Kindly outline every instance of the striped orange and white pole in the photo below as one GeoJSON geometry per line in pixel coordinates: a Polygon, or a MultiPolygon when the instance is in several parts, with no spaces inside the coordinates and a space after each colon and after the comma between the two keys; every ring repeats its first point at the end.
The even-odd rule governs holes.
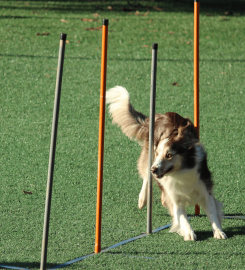
{"type": "Polygon", "coordinates": [[[106,89],[106,81],[107,59],[107,55],[108,33],[108,26],[109,22],[108,19],[104,19],[102,27],[102,40],[101,63],[101,73],[100,96],[100,104],[99,127],[99,131],[98,154],[98,165],[97,188],[97,198],[96,217],[96,221],[95,244],[95,253],[100,253],[101,249],[101,233],[102,211],[102,201],[103,179],[103,170],[104,148],[104,138],[105,116],[105,111],[106,89]]]}
{"type": "MultiPolygon", "coordinates": [[[[197,132],[199,138],[199,13],[200,5],[199,0],[194,0],[194,126],[197,132]]],[[[195,215],[199,215],[200,213],[200,208],[197,204],[195,207],[195,215]]]]}

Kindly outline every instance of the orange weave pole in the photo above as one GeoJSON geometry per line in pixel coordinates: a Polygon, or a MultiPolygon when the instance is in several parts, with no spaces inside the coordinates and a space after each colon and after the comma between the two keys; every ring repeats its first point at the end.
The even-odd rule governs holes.
{"type": "MultiPolygon", "coordinates": [[[[195,0],[194,3],[194,125],[197,132],[199,138],[199,11],[200,5],[199,0],[195,0]]],[[[200,213],[200,208],[197,204],[195,207],[195,215],[199,215],[200,213]]]]}
{"type": "Polygon", "coordinates": [[[99,127],[99,131],[98,154],[98,165],[97,188],[97,198],[96,217],[96,221],[95,244],[95,253],[99,253],[101,250],[101,232],[102,210],[102,200],[103,178],[103,168],[104,146],[104,137],[105,115],[105,110],[106,88],[106,80],[107,58],[107,54],[108,32],[108,20],[104,18],[102,28],[102,41],[101,64],[101,74],[100,97],[100,104],[99,127]]]}

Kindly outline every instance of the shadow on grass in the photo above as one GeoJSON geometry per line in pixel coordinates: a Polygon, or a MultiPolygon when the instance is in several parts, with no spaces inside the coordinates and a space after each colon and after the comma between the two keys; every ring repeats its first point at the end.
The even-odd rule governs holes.
{"type": "MultiPolygon", "coordinates": [[[[4,262],[0,261],[0,269],[22,269],[24,270],[29,269],[27,270],[36,268],[39,269],[40,267],[40,262],[4,262]]],[[[50,268],[54,267],[58,265],[59,265],[59,263],[55,264],[48,264],[47,262],[47,269],[50,268]]]]}
{"type": "MultiPolygon", "coordinates": [[[[41,58],[54,59],[58,59],[58,56],[37,55],[31,55],[5,54],[0,54],[0,57],[5,57],[32,58],[41,58]]],[[[230,63],[235,62],[241,62],[241,63],[245,62],[245,59],[200,59],[200,62],[226,62],[230,63]]],[[[152,61],[152,59],[150,58],[125,58],[109,58],[108,56],[108,61],[152,61]]],[[[170,62],[193,62],[193,59],[159,59],[156,61],[161,62],[165,62],[163,61],[170,62]]],[[[68,59],[72,59],[89,60],[100,60],[100,57],[96,58],[92,57],[79,57],[81,56],[73,57],[69,56],[64,58],[68,59]]]]}
{"type": "Polygon", "coordinates": [[[243,219],[239,219],[240,216],[244,217],[245,216],[243,213],[239,213],[235,214],[228,214],[224,215],[231,218],[225,220],[233,220],[234,217],[234,220],[242,220],[244,223],[244,225],[242,226],[227,227],[225,230],[226,233],[228,238],[231,238],[237,236],[241,236],[245,235],[245,220],[244,218],[243,219]]]}
{"type": "Polygon", "coordinates": [[[245,226],[241,226],[239,227],[229,227],[226,229],[225,230],[226,233],[228,238],[231,238],[237,236],[241,236],[245,235],[245,226]]]}
{"type": "MultiPolygon", "coordinates": [[[[121,251],[118,251],[114,252],[105,252],[105,254],[114,255],[120,255],[124,257],[152,260],[156,259],[158,259],[150,256],[154,255],[172,255],[170,254],[176,255],[176,252],[165,252],[167,251],[149,253],[135,252],[131,254],[126,254],[121,251]]],[[[18,269],[27,270],[40,267],[40,263],[32,263],[28,262],[28,263],[19,262],[10,263],[0,262],[0,268],[7,269],[18,269]],[[5,266],[7,267],[2,267],[5,266]]],[[[241,236],[245,235],[245,225],[243,226],[239,226],[229,227],[225,229],[225,232],[228,238],[232,238],[236,236],[241,236]]],[[[195,232],[197,235],[198,240],[196,241],[204,241],[208,239],[213,238],[213,234],[211,229],[208,231],[200,231],[196,230],[195,232]]],[[[239,216],[244,216],[244,215],[240,213],[238,214],[234,214],[228,215],[226,216],[237,218],[239,218],[239,216]]],[[[60,264],[47,264],[47,268],[52,268],[60,264]]],[[[207,217],[204,215],[200,215],[196,216],[190,216],[188,217],[196,218],[207,217]]],[[[189,252],[187,254],[183,254],[185,255],[198,254],[195,252],[193,253],[189,252]]],[[[180,241],[184,241],[180,235],[180,241]]],[[[239,256],[244,254],[238,254],[239,256]]],[[[202,253],[197,253],[200,254],[204,254],[202,253]]]]}
{"type": "MultiPolygon", "coordinates": [[[[238,226],[240,227],[235,226],[237,227],[233,227],[223,228],[223,229],[229,240],[229,238],[232,238],[237,236],[241,236],[245,235],[245,226],[238,226]]],[[[201,231],[195,230],[195,232],[197,236],[197,241],[204,241],[208,239],[213,238],[213,234],[210,226],[210,231],[201,231]]],[[[219,241],[218,239],[217,241],[219,241]]]]}
{"type": "MultiPolygon", "coordinates": [[[[204,251],[203,252],[193,251],[189,251],[183,250],[182,252],[180,251],[166,251],[163,245],[163,251],[161,252],[146,252],[148,253],[142,252],[134,252],[130,254],[124,253],[122,251],[114,252],[107,252],[107,254],[114,255],[119,255],[125,257],[137,258],[142,259],[159,259],[158,255],[167,256],[172,255],[177,256],[175,255],[182,256],[180,255],[187,257],[185,256],[198,255],[205,255],[208,253],[204,251]],[[149,255],[150,253],[150,256],[154,256],[155,255],[156,257],[149,257],[149,255]]],[[[218,252],[211,252],[212,254],[212,256],[219,256],[220,254],[224,254],[224,253],[223,249],[221,252],[217,251],[218,252]]],[[[239,256],[243,256],[245,254],[242,252],[234,252],[233,255],[239,256]]],[[[227,251],[228,254],[231,252],[227,251]]]]}
{"type": "MultiPolygon", "coordinates": [[[[80,13],[85,11],[90,12],[98,12],[102,11],[113,12],[113,13],[117,12],[125,13],[123,14],[132,13],[137,11],[144,12],[148,11],[155,12],[193,12],[193,0],[175,0],[171,1],[167,0],[155,0],[154,2],[148,1],[145,2],[132,0],[128,1],[99,1],[69,0],[71,1],[63,0],[56,1],[40,0],[30,0],[28,5],[21,1],[17,1],[13,3],[3,5],[2,8],[9,9],[21,9],[34,11],[39,12],[42,10],[49,11],[73,13],[80,13]]],[[[224,11],[229,15],[233,15],[234,11],[240,14],[245,12],[245,6],[243,0],[207,0],[205,1],[201,1],[200,13],[209,13],[209,15],[224,15],[224,11]]]]}
{"type": "MultiPolygon", "coordinates": [[[[238,236],[245,235],[245,223],[244,226],[237,226],[225,228],[223,228],[228,238],[228,239],[233,237],[238,236]]],[[[196,241],[203,241],[213,237],[213,235],[212,230],[208,231],[199,231],[195,230],[195,232],[197,235],[198,240],[196,241]]],[[[237,214],[225,214],[223,221],[223,225],[226,219],[227,220],[232,220],[234,217],[234,220],[241,220],[245,221],[245,219],[239,217],[244,217],[244,214],[240,213],[235,213],[237,214]],[[228,219],[226,218],[225,217],[229,217],[228,219]]],[[[195,218],[208,217],[205,215],[197,215],[199,216],[193,215],[188,215],[190,217],[195,218]]]]}

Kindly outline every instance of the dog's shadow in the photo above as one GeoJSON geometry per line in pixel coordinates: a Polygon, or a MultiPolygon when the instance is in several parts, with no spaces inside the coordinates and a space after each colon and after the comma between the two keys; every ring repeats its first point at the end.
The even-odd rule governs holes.
{"type": "MultiPolygon", "coordinates": [[[[225,216],[222,222],[222,227],[228,238],[228,239],[231,238],[241,235],[239,236],[245,235],[245,222],[244,214],[240,213],[236,213],[234,214],[225,214],[225,216]],[[240,226],[231,226],[227,227],[226,224],[227,224],[226,221],[230,221],[230,223],[233,219],[234,221],[241,220],[244,225],[240,226]]],[[[197,236],[197,241],[204,241],[208,239],[213,238],[213,233],[211,228],[210,226],[210,230],[204,231],[205,230],[200,230],[193,228],[197,236]]],[[[188,214],[188,218],[191,225],[192,219],[199,218],[207,218],[207,220],[208,220],[207,216],[203,214],[197,215],[192,215],[188,214]]],[[[169,214],[165,213],[164,216],[169,216],[169,214]]],[[[171,222],[172,221],[168,222],[171,223],[171,222]]]]}
{"type": "MultiPolygon", "coordinates": [[[[244,214],[240,213],[236,213],[238,214],[226,214],[223,219],[222,224],[223,229],[226,234],[228,238],[232,238],[237,236],[241,236],[245,235],[245,223],[244,214]],[[239,226],[231,226],[227,227],[226,225],[226,221],[230,220],[229,221],[235,220],[237,221],[238,220],[242,221],[243,225],[239,226]]],[[[195,232],[198,236],[198,240],[196,241],[203,241],[213,237],[212,231],[201,231],[195,230],[195,232]]],[[[189,216],[192,217],[205,217],[205,215],[200,215],[198,216],[189,216]]]]}
{"type": "Polygon", "coordinates": [[[236,213],[238,214],[226,214],[224,219],[223,220],[223,226],[228,238],[236,237],[237,236],[241,236],[245,235],[245,219],[244,217],[245,215],[241,213],[236,213]],[[239,221],[237,220],[241,221],[239,223],[243,225],[237,226],[232,226],[226,227],[225,225],[227,220],[228,221],[239,221]]]}
{"type": "MultiPolygon", "coordinates": [[[[237,227],[233,227],[223,228],[226,235],[227,235],[228,239],[231,238],[238,236],[242,236],[245,235],[245,225],[243,226],[237,227]]],[[[198,237],[197,236],[197,241],[204,241],[213,237],[213,235],[212,231],[201,231],[195,230],[195,232],[198,237]]]]}

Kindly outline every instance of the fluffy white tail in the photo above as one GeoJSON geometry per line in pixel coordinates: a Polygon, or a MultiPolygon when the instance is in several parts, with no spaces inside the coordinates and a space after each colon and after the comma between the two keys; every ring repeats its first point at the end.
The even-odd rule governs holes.
{"type": "Polygon", "coordinates": [[[130,102],[130,96],[128,92],[125,88],[120,86],[115,87],[110,89],[106,92],[106,103],[109,104],[109,111],[112,117],[114,123],[121,127],[122,130],[130,139],[135,138],[139,140],[144,140],[146,135],[149,128],[148,118],[141,113],[136,111],[133,107],[130,102]]]}

